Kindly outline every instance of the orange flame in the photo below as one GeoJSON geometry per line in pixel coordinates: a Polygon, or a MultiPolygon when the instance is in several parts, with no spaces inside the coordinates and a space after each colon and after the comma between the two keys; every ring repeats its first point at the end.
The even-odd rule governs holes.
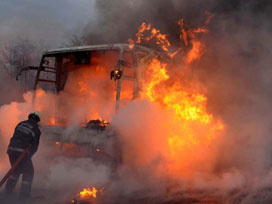
{"type": "Polygon", "coordinates": [[[109,50],[105,52],[95,52],[90,59],[90,64],[82,65],[76,65],[67,63],[63,65],[63,69],[66,69],[67,78],[65,83],[64,90],[57,95],[57,96],[52,93],[39,89],[36,90],[35,105],[35,109],[42,112],[42,123],[48,125],[67,126],[75,116],[75,112],[78,121],[82,124],[95,119],[105,119],[110,120],[115,108],[116,88],[116,84],[108,79],[108,74],[116,64],[120,56],[119,51],[113,50],[109,50]]]}
{"type": "Polygon", "coordinates": [[[94,187],[91,188],[93,189],[89,188],[85,188],[77,195],[80,196],[82,198],[87,198],[92,197],[96,198],[97,196],[97,194],[98,190],[94,187]]]}
{"type": "Polygon", "coordinates": [[[209,32],[209,30],[208,29],[204,27],[200,27],[195,29],[186,29],[186,26],[183,19],[181,19],[178,23],[178,24],[180,27],[181,34],[180,35],[180,39],[183,40],[184,43],[187,48],[191,43],[191,48],[188,53],[186,59],[186,64],[190,64],[194,61],[201,58],[203,56],[205,48],[205,44],[200,40],[197,38],[197,34],[205,34],[209,32]]]}
{"type": "MultiPolygon", "coordinates": [[[[161,106],[167,110],[172,111],[173,115],[172,122],[178,126],[170,132],[167,137],[167,141],[169,152],[165,155],[169,162],[168,165],[169,172],[183,173],[183,175],[190,172],[188,165],[190,165],[191,158],[195,157],[200,158],[204,157],[205,148],[216,138],[220,131],[224,129],[223,122],[215,117],[207,111],[207,99],[201,91],[195,88],[186,88],[176,79],[184,77],[184,73],[179,72],[180,76],[181,77],[171,78],[167,71],[167,64],[163,63],[154,58],[145,71],[146,78],[142,90],[141,97],[147,98],[152,102],[158,102],[161,106]]],[[[180,20],[179,24],[181,28],[181,38],[189,49],[185,55],[186,59],[184,63],[185,67],[189,65],[194,61],[201,58],[203,56],[205,49],[205,45],[198,37],[199,34],[205,34],[209,32],[205,27],[201,28],[191,29],[185,28],[184,20],[180,20]]],[[[178,51],[172,54],[174,56],[178,51]]]]}
{"type": "Polygon", "coordinates": [[[187,120],[199,120],[204,123],[210,123],[212,116],[206,113],[206,103],[207,99],[203,94],[193,93],[193,90],[184,90],[180,84],[176,83],[171,86],[164,86],[163,82],[164,82],[170,79],[169,75],[167,73],[166,68],[166,64],[162,64],[155,58],[150,64],[147,71],[151,77],[146,84],[143,92],[142,93],[142,97],[146,97],[150,99],[150,101],[157,101],[165,107],[175,110],[175,112],[178,117],[179,118],[187,120]]]}
{"type": "Polygon", "coordinates": [[[49,124],[50,122],[50,125],[56,125],[56,119],[54,117],[50,117],[49,122],[50,120],[49,124]]]}
{"type": "Polygon", "coordinates": [[[160,30],[151,27],[151,23],[147,24],[144,22],[139,28],[137,33],[136,34],[136,41],[135,41],[131,39],[128,40],[130,44],[130,48],[133,48],[135,45],[135,43],[139,44],[143,41],[145,41],[147,42],[154,39],[156,44],[162,48],[160,49],[162,49],[167,52],[171,44],[170,43],[168,40],[166,35],[165,34],[161,34],[160,30]],[[145,37],[145,32],[147,32],[150,34],[145,37]]]}

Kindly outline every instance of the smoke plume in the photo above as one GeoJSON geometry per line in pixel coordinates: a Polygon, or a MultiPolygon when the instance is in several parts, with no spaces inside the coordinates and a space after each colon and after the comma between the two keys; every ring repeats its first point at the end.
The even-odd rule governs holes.
{"type": "MultiPolygon", "coordinates": [[[[25,102],[11,103],[0,108],[1,152],[3,157],[9,139],[17,122],[26,118],[28,113],[36,106],[41,108],[44,116],[49,119],[52,111],[48,102],[60,103],[59,114],[67,114],[71,120],[67,123],[73,131],[88,115],[97,114],[110,121],[120,134],[123,154],[123,164],[118,168],[116,177],[112,179],[108,166],[96,163],[89,159],[77,159],[57,158],[46,164],[37,164],[37,172],[42,172],[38,176],[33,188],[40,190],[39,183],[43,184],[45,190],[54,187],[51,195],[57,192],[59,199],[64,199],[86,185],[107,185],[110,193],[129,196],[134,192],[144,192],[148,195],[172,195],[175,200],[176,192],[195,193],[197,198],[213,196],[231,203],[271,203],[271,149],[272,145],[271,132],[271,109],[272,95],[270,89],[272,85],[271,74],[272,31],[271,14],[272,4],[268,1],[246,1],[242,0],[236,1],[207,0],[203,1],[173,0],[146,1],[140,0],[100,0],[96,2],[95,18],[84,29],[82,37],[84,44],[118,43],[124,42],[133,37],[142,22],[149,22],[167,36],[172,45],[171,49],[183,48],[185,54],[191,47],[185,47],[185,43],[180,40],[180,28],[177,23],[182,17],[188,27],[196,28],[205,24],[207,17],[212,14],[213,18],[207,26],[209,33],[200,37],[205,44],[205,52],[202,57],[191,64],[189,68],[184,65],[183,55],[175,55],[167,69],[171,80],[183,76],[180,80],[185,89],[196,85],[207,98],[206,104],[208,113],[224,122],[224,130],[216,135],[215,139],[208,145],[203,142],[194,149],[189,147],[184,149],[178,160],[178,168],[169,169],[167,165],[176,162],[168,159],[168,145],[166,138],[170,131],[186,136],[187,128],[181,133],[176,127],[180,125],[173,119],[173,112],[167,110],[159,104],[146,99],[138,99],[127,105],[114,114],[112,101],[107,98],[107,86],[101,88],[101,81],[86,77],[87,86],[95,87],[104,97],[92,103],[77,100],[78,89],[70,90],[75,96],[63,107],[60,101],[67,100],[68,94],[64,92],[58,96],[40,91],[40,101],[32,105],[32,94],[27,92],[24,96],[25,102]]],[[[49,161],[47,144],[42,143],[40,152],[33,162],[49,161]]],[[[205,128],[197,123],[189,123],[195,133],[204,136],[205,128]]],[[[1,173],[6,170],[7,160],[1,163],[1,173]]],[[[74,82],[71,87],[77,87],[74,82]]]]}

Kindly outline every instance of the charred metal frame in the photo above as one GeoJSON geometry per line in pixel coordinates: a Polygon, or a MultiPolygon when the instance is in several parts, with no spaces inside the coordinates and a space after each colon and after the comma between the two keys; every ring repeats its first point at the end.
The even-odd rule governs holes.
{"type": "Polygon", "coordinates": [[[116,96],[116,111],[119,107],[120,98],[121,94],[122,80],[130,80],[134,82],[133,99],[137,97],[140,89],[139,80],[140,74],[138,68],[139,62],[135,51],[143,51],[147,53],[154,53],[155,51],[148,48],[136,45],[133,49],[129,48],[129,44],[109,44],[107,45],[83,46],[50,50],[44,53],[41,60],[36,77],[35,83],[34,90],[36,90],[39,82],[55,83],[56,92],[61,91],[59,86],[60,82],[59,75],[61,61],[57,61],[62,59],[62,57],[57,57],[58,56],[65,55],[71,53],[81,52],[86,51],[96,51],[117,50],[120,52],[119,59],[116,66],[114,71],[118,71],[122,73],[124,68],[123,57],[125,51],[131,51],[133,59],[133,64],[130,68],[134,69],[135,76],[134,78],[127,76],[122,76],[117,79],[116,96]],[[46,57],[56,57],[55,66],[54,68],[43,66],[44,61],[46,57]],[[45,72],[54,73],[56,76],[55,80],[46,80],[40,78],[40,72],[45,72]]]}

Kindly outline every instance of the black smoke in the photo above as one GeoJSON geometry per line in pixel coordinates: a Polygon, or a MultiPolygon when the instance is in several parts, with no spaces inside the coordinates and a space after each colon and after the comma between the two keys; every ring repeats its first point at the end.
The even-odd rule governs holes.
{"type": "MultiPolygon", "coordinates": [[[[256,0],[245,1],[247,0],[233,0],[229,1],[217,0],[206,0],[202,1],[192,0],[170,0],[150,0],[152,1],[134,0],[100,0],[96,2],[97,19],[95,23],[92,21],[86,26],[82,38],[86,44],[113,43],[127,42],[127,39],[132,37],[142,22],[148,22],[152,23],[154,27],[159,28],[162,32],[168,34],[172,43],[177,43],[179,39],[179,28],[176,22],[182,18],[191,26],[197,26],[202,25],[207,17],[207,12],[212,13],[218,16],[223,16],[226,18],[235,16],[236,20],[236,23],[243,23],[242,20],[245,16],[254,16],[256,24],[266,18],[271,17],[272,2],[265,0],[258,1],[256,0]]],[[[214,20],[214,24],[220,24],[220,21],[214,20]]]]}

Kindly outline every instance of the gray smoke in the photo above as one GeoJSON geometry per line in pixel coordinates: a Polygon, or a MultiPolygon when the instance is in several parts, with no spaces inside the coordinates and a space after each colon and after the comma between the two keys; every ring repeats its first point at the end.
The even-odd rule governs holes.
{"type": "Polygon", "coordinates": [[[225,189],[230,185],[230,189],[243,186],[247,190],[245,198],[240,200],[240,193],[235,193],[230,196],[230,202],[239,203],[270,203],[271,191],[267,191],[263,194],[262,188],[269,186],[265,180],[269,179],[272,159],[271,120],[271,108],[272,96],[270,88],[272,84],[271,76],[272,28],[271,17],[272,3],[268,1],[221,1],[217,0],[203,1],[138,1],[109,1],[105,0],[96,2],[99,29],[94,30],[91,24],[86,27],[84,36],[85,42],[90,44],[103,43],[127,42],[127,39],[133,36],[137,29],[143,21],[150,22],[164,33],[168,34],[169,39],[174,46],[184,46],[179,40],[179,29],[176,24],[177,20],[184,18],[186,23],[191,27],[203,25],[207,17],[206,12],[216,14],[208,26],[210,33],[204,37],[206,43],[206,53],[202,59],[192,65],[192,72],[190,78],[201,83],[206,88],[209,111],[224,120],[227,130],[219,144],[215,144],[216,160],[213,170],[215,175],[223,180],[211,179],[212,183],[203,185],[200,177],[198,184],[204,188],[212,188],[217,185],[225,189]],[[261,201],[260,197],[265,197],[261,201]]]}
{"type": "MultiPolygon", "coordinates": [[[[206,89],[209,111],[218,117],[223,118],[227,128],[225,135],[213,148],[216,158],[213,168],[212,176],[195,178],[196,189],[204,191],[213,191],[231,203],[271,203],[271,164],[272,160],[271,121],[271,108],[272,96],[270,88],[272,84],[271,75],[272,30],[271,15],[272,5],[270,1],[260,0],[238,0],[234,1],[212,0],[199,1],[193,0],[152,0],[148,1],[140,0],[96,0],[95,11],[90,9],[90,13],[94,14],[87,26],[81,24],[84,29],[80,39],[86,44],[93,44],[125,42],[133,36],[140,24],[144,21],[150,22],[164,33],[168,34],[171,42],[175,47],[184,46],[179,40],[179,27],[175,24],[180,18],[184,18],[186,23],[191,27],[202,25],[207,17],[206,11],[216,15],[208,26],[210,33],[204,37],[206,42],[206,53],[202,59],[192,65],[191,79],[201,83],[206,89]]],[[[72,194],[87,185],[101,185],[109,181],[109,173],[107,167],[100,165],[95,165],[90,159],[83,159],[71,160],[62,158],[51,161],[50,165],[39,164],[36,171],[42,172],[34,185],[37,189],[40,184],[47,189],[54,187],[50,193],[54,196],[54,192],[72,194]],[[76,178],[71,178],[72,174],[76,178]]],[[[7,33],[11,26],[17,23],[25,28],[18,31],[17,26],[13,33],[21,33],[26,30],[29,38],[42,36],[55,44],[62,43],[63,35],[72,23],[76,25],[74,15],[65,15],[66,12],[56,11],[53,6],[49,8],[42,4],[31,1],[23,6],[24,10],[14,10],[15,18],[1,12],[0,13],[8,17],[1,21],[6,25],[1,32],[2,39],[6,39],[7,33]],[[33,30],[24,29],[33,21],[35,21],[33,30]],[[25,10],[31,6],[30,14],[25,15],[25,10]],[[47,20],[43,24],[39,24],[45,16],[47,20]],[[22,16],[29,16],[24,20],[20,20],[22,16]],[[43,9],[48,8],[41,13],[37,13],[43,9]]],[[[128,166],[122,166],[119,171],[121,178],[111,186],[113,192],[119,190],[128,193],[158,186],[155,190],[156,193],[165,193],[164,182],[151,176],[153,167],[161,163],[159,155],[148,168],[140,169],[132,169],[128,166]]],[[[187,192],[188,188],[178,180],[177,188],[173,185],[175,190],[187,192]]],[[[37,158],[36,163],[48,153],[45,145],[37,158]]],[[[115,122],[118,127],[122,128],[122,124],[118,120],[128,122],[127,118],[118,118],[115,122]]],[[[70,1],[67,3],[61,2],[59,8],[63,5],[81,5],[70,1]]],[[[10,1],[2,1],[1,5],[10,6],[10,1]]],[[[144,114],[140,112],[142,108],[136,104],[143,119],[144,114]]],[[[137,140],[136,136],[127,140],[137,140]]],[[[1,118],[5,119],[6,111],[1,118]]],[[[135,108],[131,107],[132,114],[135,108]]],[[[14,5],[19,2],[13,1],[14,5]]],[[[142,131],[139,126],[138,131],[142,131]]]]}

